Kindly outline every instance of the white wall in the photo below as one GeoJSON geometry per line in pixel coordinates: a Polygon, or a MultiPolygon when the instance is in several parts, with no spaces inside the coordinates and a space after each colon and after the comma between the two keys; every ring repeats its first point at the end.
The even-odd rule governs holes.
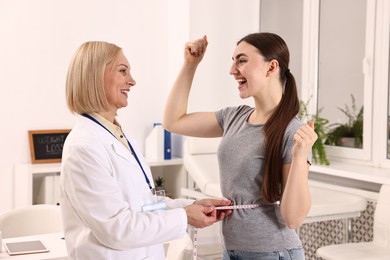
{"type": "Polygon", "coordinates": [[[196,89],[192,94],[190,107],[194,109],[208,109],[215,110],[221,107],[240,103],[234,80],[228,74],[232,53],[236,41],[247,33],[258,30],[258,1],[220,0],[211,1],[201,0],[110,0],[69,0],[65,1],[41,0],[0,0],[0,111],[3,111],[0,139],[1,150],[0,159],[0,213],[13,207],[13,168],[15,163],[28,163],[30,159],[27,131],[38,129],[55,129],[72,128],[76,116],[69,113],[65,103],[64,85],[67,68],[72,55],[81,43],[91,40],[102,40],[112,42],[122,47],[132,67],[132,73],[138,84],[130,94],[128,107],[118,112],[118,118],[124,128],[143,148],[145,136],[150,132],[153,122],[161,121],[166,96],[182,61],[183,48],[185,41],[207,34],[210,42],[209,49],[195,81],[196,89]]]}
{"type": "Polygon", "coordinates": [[[198,69],[198,73],[195,78],[191,96],[189,109],[194,110],[205,110],[209,109],[216,110],[226,106],[231,106],[243,103],[247,103],[251,104],[252,100],[241,100],[238,95],[238,84],[229,73],[232,62],[232,55],[237,42],[244,36],[249,33],[257,32],[259,29],[259,0],[247,0],[243,1],[235,0],[194,0],[190,2],[191,17],[190,15],[190,38],[192,39],[201,37],[207,34],[209,43],[207,52],[198,69]]]}
{"type": "Polygon", "coordinates": [[[302,62],[302,46],[303,12],[303,0],[262,0],[260,10],[260,30],[264,32],[272,32],[281,36],[285,41],[289,49],[290,55],[290,69],[295,78],[297,86],[298,92],[300,95],[301,84],[302,62]]]}

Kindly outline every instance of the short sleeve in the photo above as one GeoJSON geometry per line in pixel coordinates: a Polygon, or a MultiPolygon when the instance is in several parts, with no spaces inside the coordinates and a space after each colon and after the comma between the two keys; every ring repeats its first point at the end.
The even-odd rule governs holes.
{"type": "MultiPolygon", "coordinates": [[[[291,151],[294,145],[294,136],[295,134],[298,130],[304,123],[297,118],[296,117],[292,119],[290,123],[287,127],[284,136],[283,141],[282,156],[283,164],[287,164],[292,162],[292,158],[291,151]]],[[[312,162],[312,154],[311,149],[308,155],[307,161],[311,166],[312,162]]]]}

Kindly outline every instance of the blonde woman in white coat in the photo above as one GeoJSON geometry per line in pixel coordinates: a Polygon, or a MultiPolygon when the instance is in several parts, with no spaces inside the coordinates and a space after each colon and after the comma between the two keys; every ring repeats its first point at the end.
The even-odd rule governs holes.
{"type": "Polygon", "coordinates": [[[195,201],[182,199],[172,200],[166,199],[167,210],[145,211],[144,206],[155,201],[155,196],[151,193],[154,187],[152,175],[148,166],[133,140],[123,133],[121,128],[115,117],[118,109],[127,106],[128,93],[136,83],[130,73],[130,66],[120,47],[113,44],[104,42],[87,42],[79,47],[71,62],[68,72],[66,86],[67,104],[71,112],[78,114],[78,121],[68,136],[63,148],[61,179],[61,207],[63,216],[65,237],[69,258],[82,260],[93,259],[165,259],[163,243],[183,237],[189,224],[199,228],[208,226],[224,218],[229,211],[222,212],[214,210],[214,206],[229,205],[229,201],[209,199],[195,201]]]}

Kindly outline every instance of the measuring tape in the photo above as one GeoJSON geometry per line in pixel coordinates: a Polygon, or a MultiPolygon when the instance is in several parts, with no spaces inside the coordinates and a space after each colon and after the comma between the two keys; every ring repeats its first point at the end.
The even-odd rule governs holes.
{"type": "Polygon", "coordinates": [[[255,208],[260,207],[260,204],[249,204],[245,205],[239,205],[225,206],[221,206],[215,207],[216,210],[220,210],[237,209],[244,209],[255,208]]]}
{"type": "MultiPolygon", "coordinates": [[[[215,210],[227,210],[246,209],[251,209],[255,208],[260,207],[260,204],[249,204],[245,205],[239,205],[225,206],[221,206],[215,207],[215,210]]],[[[193,231],[193,260],[197,260],[197,253],[198,247],[197,243],[198,235],[198,228],[192,227],[193,231]]]]}

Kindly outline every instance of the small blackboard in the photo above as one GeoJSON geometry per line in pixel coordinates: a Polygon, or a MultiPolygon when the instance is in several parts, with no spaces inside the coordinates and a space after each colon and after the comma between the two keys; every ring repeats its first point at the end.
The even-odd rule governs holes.
{"type": "Polygon", "coordinates": [[[68,128],[64,130],[32,130],[28,131],[31,157],[32,163],[50,163],[61,162],[62,152],[64,143],[66,138],[70,131],[68,128]]]}

